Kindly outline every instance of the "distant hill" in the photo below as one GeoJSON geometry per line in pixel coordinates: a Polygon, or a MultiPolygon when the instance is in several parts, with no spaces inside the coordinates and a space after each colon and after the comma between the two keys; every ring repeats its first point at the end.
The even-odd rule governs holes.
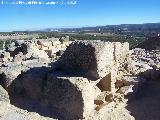
{"type": "Polygon", "coordinates": [[[160,31],[160,23],[147,23],[145,24],[129,24],[113,25],[100,26],[90,27],[74,28],[49,28],[42,30],[40,31],[49,32],[54,32],[52,31],[61,32],[107,32],[122,31],[160,31]]]}

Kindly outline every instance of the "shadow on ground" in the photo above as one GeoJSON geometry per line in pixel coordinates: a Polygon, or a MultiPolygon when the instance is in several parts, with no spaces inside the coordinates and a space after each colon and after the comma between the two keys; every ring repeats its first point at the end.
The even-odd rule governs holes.
{"type": "Polygon", "coordinates": [[[64,117],[59,113],[58,112],[56,109],[55,107],[55,109],[52,107],[47,106],[43,106],[41,102],[34,100],[31,99],[27,97],[13,96],[15,97],[11,96],[10,98],[11,102],[11,104],[21,109],[26,110],[29,112],[35,112],[44,117],[47,117],[60,120],[64,120],[64,117]]]}
{"type": "Polygon", "coordinates": [[[128,105],[127,108],[131,113],[131,114],[135,119],[136,120],[160,120],[160,78],[156,77],[158,78],[155,80],[150,80],[148,79],[143,85],[139,86],[137,91],[134,95],[130,96],[129,97],[128,105]]]}

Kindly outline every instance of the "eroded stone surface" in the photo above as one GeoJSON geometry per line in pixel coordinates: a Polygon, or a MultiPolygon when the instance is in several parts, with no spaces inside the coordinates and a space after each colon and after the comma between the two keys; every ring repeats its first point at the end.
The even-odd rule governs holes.
{"type": "Polygon", "coordinates": [[[94,107],[94,90],[92,85],[86,78],[74,77],[58,77],[53,74],[49,74],[51,75],[48,75],[48,79],[47,84],[45,88],[45,98],[49,105],[50,105],[57,108],[60,112],[60,113],[64,115],[70,119],[78,119],[87,118],[90,114],[94,107]]]}
{"type": "Polygon", "coordinates": [[[0,101],[2,101],[9,102],[10,100],[9,101],[9,96],[6,90],[0,85],[0,101]]]}
{"type": "Polygon", "coordinates": [[[72,43],[65,40],[61,42],[58,40],[55,41],[51,40],[46,41],[40,40],[35,40],[33,41],[24,41],[12,43],[10,46],[12,48],[6,47],[7,50],[13,58],[14,62],[9,62],[6,64],[2,63],[1,70],[2,83],[6,88],[10,88],[12,96],[13,97],[15,93],[17,97],[22,94],[26,97],[33,100],[39,100],[46,107],[50,107],[57,110],[61,115],[67,119],[74,119],[72,120],[81,119],[88,119],[92,116],[98,112],[101,112],[105,106],[112,104],[114,102],[118,103],[122,100],[122,96],[115,92],[123,87],[116,88],[116,81],[123,77],[129,61],[129,57],[128,53],[129,51],[129,47],[128,43],[122,43],[114,42],[116,43],[97,41],[76,41],[72,43]],[[60,57],[57,61],[55,60],[60,57]]]}

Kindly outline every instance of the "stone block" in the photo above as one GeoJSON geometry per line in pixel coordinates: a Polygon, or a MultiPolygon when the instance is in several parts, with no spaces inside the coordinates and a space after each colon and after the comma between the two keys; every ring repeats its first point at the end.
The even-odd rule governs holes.
{"type": "Polygon", "coordinates": [[[91,113],[94,108],[94,89],[92,85],[86,78],[78,77],[56,77],[58,76],[54,74],[50,74],[48,75],[47,84],[45,88],[45,98],[47,102],[48,100],[48,104],[54,108],[56,108],[60,113],[60,114],[64,115],[66,119],[74,120],[79,119],[87,119],[87,118],[91,113]]]}

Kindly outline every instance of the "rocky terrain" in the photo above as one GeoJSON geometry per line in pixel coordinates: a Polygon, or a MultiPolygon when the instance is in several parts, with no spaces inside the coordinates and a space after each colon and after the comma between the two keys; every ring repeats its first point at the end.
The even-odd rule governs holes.
{"type": "Polygon", "coordinates": [[[137,48],[129,50],[129,43],[109,42],[105,42],[98,40],[90,41],[84,40],[82,41],[78,40],[70,42],[68,37],[60,38],[54,38],[47,40],[18,40],[4,46],[4,50],[0,50],[0,120],[51,120],[55,119],[62,120],[76,120],[80,119],[89,120],[160,120],[160,109],[159,105],[160,95],[159,96],[160,84],[159,79],[160,75],[159,68],[160,52],[158,49],[148,50],[137,48]]]}

